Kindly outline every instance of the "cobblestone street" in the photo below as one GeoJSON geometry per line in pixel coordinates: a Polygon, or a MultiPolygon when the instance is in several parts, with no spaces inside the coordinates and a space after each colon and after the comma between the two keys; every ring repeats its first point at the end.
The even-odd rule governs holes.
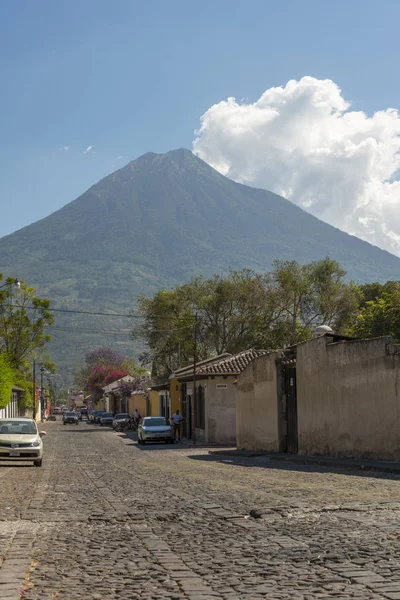
{"type": "Polygon", "coordinates": [[[400,599],[400,483],[395,476],[347,471],[342,473],[322,468],[296,466],[271,462],[267,458],[239,459],[208,454],[208,449],[181,446],[138,446],[132,439],[108,429],[83,422],[77,427],[46,422],[45,454],[43,468],[27,466],[1,466],[0,471],[0,549],[1,555],[0,600],[38,600],[187,599],[192,600],[223,599],[312,599],[375,598],[400,599]]]}

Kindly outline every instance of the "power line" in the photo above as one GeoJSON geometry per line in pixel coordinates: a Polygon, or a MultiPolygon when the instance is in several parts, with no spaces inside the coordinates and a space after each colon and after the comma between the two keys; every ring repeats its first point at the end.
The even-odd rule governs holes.
{"type": "MultiPolygon", "coordinates": [[[[119,334],[130,335],[131,331],[124,330],[120,329],[103,329],[103,330],[87,328],[78,328],[58,326],[49,325],[44,328],[56,331],[74,332],[81,333],[92,333],[115,334],[119,334]]],[[[180,331],[188,329],[194,327],[191,324],[186,326],[168,329],[151,330],[154,333],[168,333],[176,331],[180,331]]]]}
{"type": "MultiPolygon", "coordinates": [[[[133,314],[110,313],[90,311],[76,310],[72,309],[52,308],[50,307],[45,309],[46,311],[53,312],[90,315],[97,316],[107,316],[129,318],[139,318],[143,319],[147,318],[146,315],[133,314]]],[[[155,315],[150,318],[153,319],[161,319],[168,320],[174,317],[169,316],[155,316],[155,315]]],[[[23,308],[37,310],[39,307],[29,306],[28,305],[23,308]]],[[[11,307],[15,308],[18,306],[11,304],[3,304],[3,306],[11,307]]],[[[198,319],[203,319],[199,315],[198,319]]]]}

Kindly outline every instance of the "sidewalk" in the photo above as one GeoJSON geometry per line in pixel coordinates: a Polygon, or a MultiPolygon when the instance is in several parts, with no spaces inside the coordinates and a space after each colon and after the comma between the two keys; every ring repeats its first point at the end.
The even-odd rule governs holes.
{"type": "Polygon", "coordinates": [[[228,456],[240,458],[252,458],[263,457],[272,462],[285,462],[304,465],[316,465],[331,468],[336,468],[348,470],[355,470],[370,471],[394,474],[400,474],[400,462],[384,461],[362,459],[340,458],[325,456],[316,456],[276,453],[272,454],[267,452],[262,452],[239,450],[236,449],[232,450],[222,450],[218,451],[210,450],[209,454],[219,456],[228,456]]]}

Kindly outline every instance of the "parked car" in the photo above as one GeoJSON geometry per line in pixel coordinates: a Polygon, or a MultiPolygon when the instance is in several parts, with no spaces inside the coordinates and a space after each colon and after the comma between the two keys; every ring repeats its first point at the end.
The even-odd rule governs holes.
{"type": "Polygon", "coordinates": [[[62,411],[60,407],[55,407],[53,411],[53,414],[55,415],[59,415],[63,412],[62,411]]]}
{"type": "Polygon", "coordinates": [[[84,406],[81,406],[80,410],[81,414],[87,416],[88,414],[88,410],[86,405],[82,405],[84,406]]]}
{"type": "Polygon", "coordinates": [[[173,428],[165,417],[145,417],[138,427],[138,444],[144,444],[150,442],[161,441],[167,443],[174,443],[174,439],[173,428]]]}
{"type": "Polygon", "coordinates": [[[36,423],[33,419],[19,417],[17,418],[0,419],[0,460],[11,461],[33,461],[34,465],[38,467],[42,467],[43,449],[42,436],[47,435],[43,431],[39,433],[36,423]]]}
{"type": "Polygon", "coordinates": [[[103,410],[99,411],[96,411],[96,414],[94,420],[95,423],[100,423],[100,418],[103,417],[101,416],[107,412],[103,410]]]}
{"type": "Polygon", "coordinates": [[[79,425],[78,416],[76,412],[68,411],[63,415],[63,423],[64,425],[69,424],[74,424],[79,425]]]}
{"type": "Polygon", "coordinates": [[[82,415],[80,409],[76,409],[76,413],[78,417],[78,420],[82,421],[82,415]]]}
{"type": "Polygon", "coordinates": [[[129,418],[129,414],[127,413],[120,413],[116,414],[112,422],[113,429],[117,429],[122,423],[127,421],[129,418]]]}
{"type": "Polygon", "coordinates": [[[114,418],[113,413],[108,412],[104,412],[100,417],[99,421],[101,426],[108,425],[112,425],[113,420],[114,418]]]}
{"type": "Polygon", "coordinates": [[[98,413],[104,412],[105,411],[94,410],[90,412],[89,419],[91,422],[95,422],[95,418],[98,413]]]}

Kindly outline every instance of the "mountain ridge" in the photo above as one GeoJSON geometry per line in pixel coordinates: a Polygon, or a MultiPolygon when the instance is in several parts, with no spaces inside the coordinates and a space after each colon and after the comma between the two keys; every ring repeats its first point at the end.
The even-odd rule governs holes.
{"type": "MultiPolygon", "coordinates": [[[[400,259],[388,252],[330,226],[277,194],[237,183],[225,177],[186,149],[179,149],[163,154],[147,153],[103,178],[76,199],[44,218],[0,239],[0,272],[23,279],[36,288],[39,295],[52,298],[54,306],[85,309],[91,307],[114,312],[118,309],[124,312],[134,306],[138,294],[151,295],[161,287],[168,289],[199,274],[206,276],[234,269],[249,268],[259,271],[268,271],[274,259],[295,259],[303,263],[329,256],[339,261],[354,281],[383,281],[400,278],[400,259]]],[[[55,336],[56,360],[69,352],[74,338],[74,350],[81,354],[87,346],[99,345],[95,336],[66,333],[64,340],[67,348],[62,351],[61,333],[55,336]]],[[[80,328],[98,327],[98,321],[89,319],[73,321],[80,328]]],[[[122,343],[116,334],[112,340],[132,351],[129,341],[122,343]]],[[[71,319],[57,317],[57,324],[71,324],[71,319]]]]}

